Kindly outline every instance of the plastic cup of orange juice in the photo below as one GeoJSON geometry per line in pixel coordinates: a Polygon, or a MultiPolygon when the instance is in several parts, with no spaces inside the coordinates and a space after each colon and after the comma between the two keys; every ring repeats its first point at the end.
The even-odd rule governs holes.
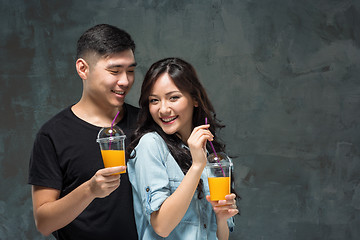
{"type": "Polygon", "coordinates": [[[206,167],[206,172],[207,174],[210,193],[210,197],[211,201],[225,200],[225,196],[230,194],[231,180],[231,173],[233,165],[230,158],[224,153],[220,152],[215,155],[214,153],[210,154],[207,158],[208,161],[206,167]]]}
{"type": "MultiPolygon", "coordinates": [[[[96,141],[99,143],[102,157],[105,168],[110,167],[121,166],[125,166],[125,140],[126,136],[122,130],[117,126],[103,128],[99,131],[98,136],[96,141]]],[[[117,174],[125,173],[127,171],[125,170],[117,174]]]]}

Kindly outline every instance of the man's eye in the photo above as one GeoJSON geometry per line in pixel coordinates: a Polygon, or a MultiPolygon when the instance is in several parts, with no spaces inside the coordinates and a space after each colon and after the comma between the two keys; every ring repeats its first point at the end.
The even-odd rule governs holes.
{"type": "Polygon", "coordinates": [[[110,71],[111,74],[118,74],[120,72],[118,71],[110,71]]]}

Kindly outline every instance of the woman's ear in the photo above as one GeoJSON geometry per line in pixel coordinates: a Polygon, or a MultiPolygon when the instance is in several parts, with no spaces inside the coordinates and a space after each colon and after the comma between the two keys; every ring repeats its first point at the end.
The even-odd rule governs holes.
{"type": "Polygon", "coordinates": [[[194,98],[193,101],[194,107],[198,107],[199,106],[198,101],[197,102],[194,98]]]}
{"type": "Polygon", "coordinates": [[[89,72],[89,66],[88,64],[84,59],[80,58],[76,61],[76,69],[78,74],[83,80],[87,79],[87,76],[89,72]]]}

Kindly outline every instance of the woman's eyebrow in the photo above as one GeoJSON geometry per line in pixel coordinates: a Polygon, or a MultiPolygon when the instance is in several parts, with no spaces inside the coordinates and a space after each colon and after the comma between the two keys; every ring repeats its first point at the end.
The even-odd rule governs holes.
{"type": "MultiPolygon", "coordinates": [[[[166,96],[176,93],[182,93],[180,91],[176,90],[174,91],[172,91],[165,94],[166,96]]],[[[158,96],[155,94],[149,94],[149,96],[158,96]]]]}

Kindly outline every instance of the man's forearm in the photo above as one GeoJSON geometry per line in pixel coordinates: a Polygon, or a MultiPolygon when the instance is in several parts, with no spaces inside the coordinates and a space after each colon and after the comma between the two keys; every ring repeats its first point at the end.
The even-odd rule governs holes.
{"type": "MultiPolygon", "coordinates": [[[[62,198],[52,201],[46,202],[34,209],[35,222],[38,229],[43,235],[49,235],[53,232],[67,225],[73,221],[93,200],[95,198],[90,191],[88,182],[85,182],[77,188],[67,195],[62,198]]],[[[40,195],[46,193],[43,191],[50,191],[47,189],[38,189],[33,192],[33,197],[34,199],[43,197],[40,195]]]]}

